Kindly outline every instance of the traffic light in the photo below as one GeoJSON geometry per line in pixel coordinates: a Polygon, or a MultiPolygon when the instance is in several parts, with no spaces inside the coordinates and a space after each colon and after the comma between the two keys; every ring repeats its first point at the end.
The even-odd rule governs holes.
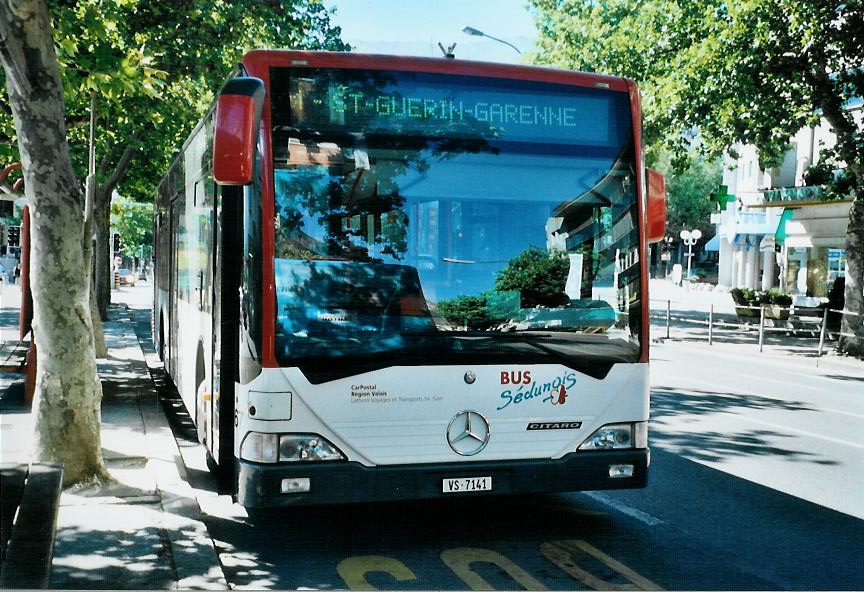
{"type": "Polygon", "coordinates": [[[20,247],[20,226],[10,226],[8,230],[8,246],[13,247],[20,247]]]}
{"type": "Polygon", "coordinates": [[[114,233],[113,238],[113,252],[116,254],[120,252],[122,246],[121,241],[121,235],[118,233],[114,233]]]}

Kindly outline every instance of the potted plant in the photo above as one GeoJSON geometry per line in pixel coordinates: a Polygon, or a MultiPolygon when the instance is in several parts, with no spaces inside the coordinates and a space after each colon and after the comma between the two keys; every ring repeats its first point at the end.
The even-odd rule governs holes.
{"type": "Polygon", "coordinates": [[[792,303],[792,297],[781,292],[775,288],[762,293],[764,296],[765,312],[766,318],[785,320],[789,318],[790,311],[789,308],[792,303]]]}
{"type": "Polygon", "coordinates": [[[755,293],[752,290],[744,288],[735,288],[729,291],[734,301],[736,314],[740,317],[753,317],[758,316],[758,311],[749,307],[756,305],[755,293]]]}

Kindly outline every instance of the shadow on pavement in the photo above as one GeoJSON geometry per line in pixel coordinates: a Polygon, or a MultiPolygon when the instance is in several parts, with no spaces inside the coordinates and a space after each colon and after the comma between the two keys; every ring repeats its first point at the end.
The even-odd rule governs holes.
{"type": "MultiPolygon", "coordinates": [[[[777,446],[777,440],[785,439],[791,443],[795,441],[794,435],[763,429],[737,429],[733,432],[703,431],[675,431],[671,429],[651,430],[651,443],[698,461],[725,462],[737,456],[757,456],[776,457],[830,466],[838,465],[836,461],[820,458],[817,454],[777,446]]],[[[666,424],[668,419],[678,416],[705,416],[711,414],[726,414],[746,410],[780,410],[794,412],[810,411],[815,413],[818,409],[802,402],[783,400],[749,394],[722,393],[696,389],[678,389],[654,387],[651,393],[652,423],[666,424]]]]}

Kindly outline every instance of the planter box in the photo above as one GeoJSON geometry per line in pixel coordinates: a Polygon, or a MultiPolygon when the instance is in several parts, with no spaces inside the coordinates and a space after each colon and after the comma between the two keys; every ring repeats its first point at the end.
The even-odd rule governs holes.
{"type": "MultiPolygon", "coordinates": [[[[784,307],[779,305],[766,305],[765,308],[765,317],[771,319],[784,320],[788,320],[790,312],[788,307],[784,307]]],[[[757,313],[759,311],[752,311],[757,313]]]]}
{"type": "MultiPolygon", "coordinates": [[[[787,320],[789,317],[789,308],[778,305],[765,305],[765,319],[787,320]]],[[[735,306],[736,315],[740,317],[745,317],[760,318],[760,309],[757,307],[754,308],[742,306],[735,306]]]]}

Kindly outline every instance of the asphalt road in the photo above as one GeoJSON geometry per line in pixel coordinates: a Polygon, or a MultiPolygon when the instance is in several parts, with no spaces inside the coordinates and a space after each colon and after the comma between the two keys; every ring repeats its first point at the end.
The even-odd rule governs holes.
{"type": "MultiPolygon", "coordinates": [[[[649,486],[643,490],[500,498],[496,497],[274,511],[258,524],[250,524],[244,510],[219,493],[206,471],[202,451],[168,384],[160,383],[188,471],[229,582],[238,588],[393,589],[864,589],[864,376],[851,371],[815,370],[792,360],[666,343],[653,349],[651,446],[652,460],[649,486]]],[[[136,331],[148,331],[147,312],[136,313],[136,331]]]]}

